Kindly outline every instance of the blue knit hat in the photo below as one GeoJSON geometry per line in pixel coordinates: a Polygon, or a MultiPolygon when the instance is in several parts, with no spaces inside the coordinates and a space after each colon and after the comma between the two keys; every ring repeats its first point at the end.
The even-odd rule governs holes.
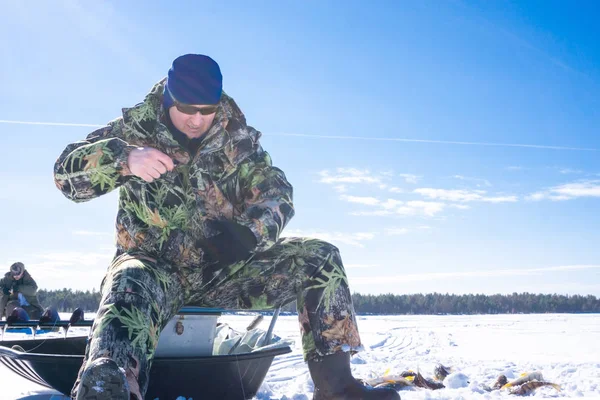
{"type": "Polygon", "coordinates": [[[222,75],[218,64],[211,58],[205,55],[193,54],[186,54],[175,59],[168,73],[163,95],[163,104],[165,109],[169,109],[175,101],[185,104],[204,105],[210,105],[217,104],[220,99],[222,91],[222,75]]]}

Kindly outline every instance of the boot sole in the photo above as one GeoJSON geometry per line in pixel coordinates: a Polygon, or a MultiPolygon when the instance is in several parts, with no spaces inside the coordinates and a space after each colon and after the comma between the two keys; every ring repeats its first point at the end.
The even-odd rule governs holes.
{"type": "Polygon", "coordinates": [[[113,361],[106,361],[106,362],[94,365],[84,372],[78,389],[77,400],[130,400],[127,382],[124,374],[113,361]]]}

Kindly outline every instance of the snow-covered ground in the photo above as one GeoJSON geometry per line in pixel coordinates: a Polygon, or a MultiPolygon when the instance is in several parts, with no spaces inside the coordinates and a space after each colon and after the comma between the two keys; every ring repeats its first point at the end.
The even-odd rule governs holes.
{"type": "MultiPolygon", "coordinates": [[[[454,369],[445,382],[447,388],[435,391],[417,388],[399,391],[403,399],[489,399],[514,398],[505,391],[484,392],[481,388],[483,384],[491,386],[500,374],[506,375],[510,380],[525,372],[540,371],[546,380],[561,385],[561,393],[550,387],[539,388],[532,397],[548,397],[600,399],[600,315],[543,314],[539,315],[425,316],[359,316],[359,327],[365,350],[353,358],[354,376],[367,378],[381,375],[387,370],[394,374],[410,369],[419,371],[426,377],[432,377],[434,366],[439,362],[454,369]]],[[[295,316],[281,316],[274,331],[280,337],[297,339],[293,352],[276,358],[256,398],[262,400],[270,399],[307,400],[312,398],[313,385],[299,348],[298,324],[295,316]]],[[[0,365],[0,399],[19,399],[43,389],[19,377],[0,365]]],[[[244,329],[253,317],[227,315],[221,318],[236,328],[244,329]]],[[[265,329],[270,319],[266,317],[261,326],[265,329]]],[[[65,399],[56,395],[52,400],[65,399]]]]}

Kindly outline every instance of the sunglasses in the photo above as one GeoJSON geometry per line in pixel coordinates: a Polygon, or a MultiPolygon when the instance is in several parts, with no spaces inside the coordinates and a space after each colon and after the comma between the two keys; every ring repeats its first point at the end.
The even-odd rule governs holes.
{"type": "Polygon", "coordinates": [[[182,113],[189,115],[195,115],[198,111],[202,115],[206,116],[207,115],[213,114],[218,110],[218,105],[216,105],[205,107],[197,107],[176,102],[174,104],[177,110],[182,113]]]}

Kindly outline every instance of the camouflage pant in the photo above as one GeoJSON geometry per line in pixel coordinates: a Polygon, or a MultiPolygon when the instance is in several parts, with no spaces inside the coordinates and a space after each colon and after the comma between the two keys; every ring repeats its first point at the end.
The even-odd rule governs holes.
{"type": "Polygon", "coordinates": [[[148,385],[149,371],[160,332],[167,323],[182,306],[189,305],[230,309],[271,309],[287,304],[296,298],[304,356],[308,360],[337,352],[358,350],[361,346],[346,276],[337,247],[317,239],[283,238],[268,250],[254,255],[250,260],[237,263],[213,272],[210,267],[192,268],[176,266],[138,254],[123,254],[113,261],[102,284],[102,298],[79,377],[90,362],[101,357],[110,357],[125,369],[132,392],[143,398],[148,385]]]}

